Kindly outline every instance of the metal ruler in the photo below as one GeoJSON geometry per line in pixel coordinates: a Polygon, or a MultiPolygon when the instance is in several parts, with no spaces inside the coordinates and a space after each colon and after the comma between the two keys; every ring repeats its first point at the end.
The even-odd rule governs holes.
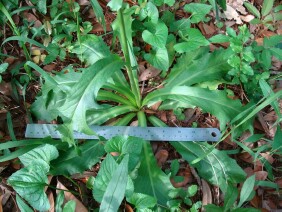
{"type": "MultiPolygon", "coordinates": [[[[90,128],[98,135],[108,139],[118,135],[123,135],[139,137],[151,141],[212,141],[214,142],[219,140],[221,136],[220,131],[216,128],[195,128],[173,127],[142,127],[120,126],[91,126],[90,128]]],[[[28,138],[43,138],[49,136],[53,138],[60,138],[61,136],[59,132],[55,129],[59,126],[58,125],[50,124],[28,124],[25,135],[28,138]]],[[[74,131],[74,138],[79,139],[98,139],[97,135],[89,135],[79,132],[74,131]]]]}

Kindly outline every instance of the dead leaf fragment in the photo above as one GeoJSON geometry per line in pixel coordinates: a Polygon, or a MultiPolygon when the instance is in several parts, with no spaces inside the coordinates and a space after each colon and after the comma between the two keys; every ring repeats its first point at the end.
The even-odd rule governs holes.
{"type": "MultiPolygon", "coordinates": [[[[84,205],[71,193],[70,192],[64,191],[65,199],[67,201],[73,200],[77,203],[76,204],[75,212],[88,212],[88,211],[84,205]]],[[[57,188],[65,190],[69,190],[59,181],[58,180],[57,187],[57,188]]],[[[56,191],[59,192],[59,190],[56,191]]]]}
{"type": "Polygon", "coordinates": [[[48,199],[50,204],[50,210],[49,208],[48,212],[55,212],[55,204],[54,197],[52,192],[51,191],[48,195],[48,199]]]}
{"type": "Polygon", "coordinates": [[[167,150],[161,149],[163,150],[159,150],[155,155],[157,162],[158,166],[159,166],[161,167],[167,160],[169,154],[167,150]]]}
{"type": "Polygon", "coordinates": [[[203,192],[202,199],[202,203],[203,207],[205,205],[212,204],[212,197],[211,190],[208,184],[205,180],[202,179],[201,181],[202,183],[202,194],[203,192]]]}
{"type": "Polygon", "coordinates": [[[228,20],[232,20],[233,19],[235,20],[237,24],[242,24],[242,21],[237,11],[231,6],[227,4],[226,7],[226,11],[224,11],[224,14],[228,20]]]}
{"type": "Polygon", "coordinates": [[[185,187],[187,184],[192,182],[193,180],[192,174],[190,169],[188,168],[184,168],[186,169],[182,169],[178,172],[177,176],[182,176],[184,178],[182,182],[175,182],[173,178],[170,179],[170,180],[172,184],[175,188],[185,187]]]}
{"type": "Polygon", "coordinates": [[[139,77],[139,81],[144,81],[150,79],[159,75],[161,71],[151,66],[150,67],[144,70],[139,77]]]}
{"type": "Polygon", "coordinates": [[[245,16],[240,16],[240,17],[243,21],[248,23],[249,22],[255,18],[253,15],[249,15],[245,16]]]}

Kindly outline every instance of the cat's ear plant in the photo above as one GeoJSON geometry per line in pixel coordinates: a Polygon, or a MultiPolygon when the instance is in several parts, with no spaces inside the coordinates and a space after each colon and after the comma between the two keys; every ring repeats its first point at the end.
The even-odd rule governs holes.
{"type": "MultiPolygon", "coordinates": [[[[154,210],[180,207],[184,197],[191,195],[173,187],[169,177],[157,165],[150,143],[142,139],[123,136],[114,138],[109,141],[100,140],[81,143],[73,139],[73,130],[89,134],[95,134],[88,125],[101,125],[110,122],[115,125],[127,125],[134,120],[138,120],[138,125],[145,128],[149,122],[152,126],[166,126],[157,117],[146,114],[146,109],[158,102],[162,102],[160,109],[168,109],[197,107],[216,116],[220,122],[220,129],[224,130],[233,117],[240,115],[246,108],[242,106],[239,100],[233,100],[227,97],[227,92],[223,90],[212,90],[208,88],[202,88],[205,82],[222,81],[232,67],[227,61],[235,53],[230,49],[220,49],[210,52],[207,46],[210,42],[196,29],[192,28],[190,23],[197,23],[205,18],[211,8],[208,4],[200,17],[192,11],[200,5],[190,4],[185,6],[187,10],[192,13],[191,19],[185,21],[187,29],[182,28],[182,23],[171,21],[165,21],[161,19],[154,1],[144,2],[131,7],[121,1],[112,0],[108,4],[111,10],[117,13],[117,19],[112,23],[113,35],[118,39],[122,54],[118,55],[106,45],[101,37],[89,34],[82,36],[67,49],[70,53],[77,56],[87,67],[78,69],[69,68],[53,75],[48,74],[35,64],[29,61],[24,65],[39,72],[45,81],[35,103],[31,107],[31,111],[39,119],[49,121],[59,118],[63,123],[58,129],[62,135],[62,139],[69,148],[66,152],[58,143],[55,148],[49,147],[57,154],[53,157],[43,161],[40,165],[42,170],[36,184],[41,196],[45,198],[43,189],[46,184],[45,174],[49,173],[56,175],[68,175],[83,171],[97,163],[103,155],[107,154],[101,165],[99,172],[94,182],[93,193],[95,200],[101,203],[101,209],[117,210],[124,198],[138,209],[150,208],[154,210]],[[139,39],[139,43],[152,45],[152,52],[139,54],[152,65],[163,71],[164,78],[162,88],[154,90],[148,94],[141,94],[138,81],[138,62],[134,52],[133,36],[139,39]],[[112,152],[119,153],[112,157],[112,152]],[[141,200],[146,200],[143,205],[141,200]]],[[[223,193],[227,193],[229,185],[243,182],[246,175],[239,165],[224,152],[205,142],[175,142],[171,144],[190,165],[196,168],[200,176],[212,184],[219,186],[223,193]]],[[[19,175],[15,174],[8,180],[12,186],[17,187],[20,180],[19,175]]],[[[33,200],[29,194],[18,188],[17,192],[28,201],[33,200]]],[[[33,205],[37,210],[45,210],[48,205],[33,205]]],[[[31,172],[35,169],[26,164],[23,172],[31,172]]],[[[95,10],[102,24],[103,18],[97,6],[95,10]]],[[[200,204],[188,202],[197,209],[200,204]]],[[[93,0],[91,5],[97,5],[97,1],[93,0]]],[[[168,0],[160,4],[171,4],[168,0]]],[[[242,121],[239,117],[237,122],[242,121]]]]}

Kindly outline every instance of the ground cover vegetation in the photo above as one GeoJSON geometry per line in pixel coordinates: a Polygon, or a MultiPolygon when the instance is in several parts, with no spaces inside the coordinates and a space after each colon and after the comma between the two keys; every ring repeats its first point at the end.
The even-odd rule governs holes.
{"type": "Polygon", "coordinates": [[[7,1],[1,0],[0,5],[1,27],[0,36],[2,41],[0,57],[1,126],[0,161],[1,166],[0,209],[7,212],[16,209],[23,211],[213,211],[265,211],[282,208],[281,189],[281,146],[282,142],[281,119],[281,83],[282,37],[281,33],[282,7],[278,1],[270,0],[245,1],[203,0],[199,1],[151,0],[128,1],[116,0],[89,0],[71,1],[53,0],[7,1]],[[222,138],[217,143],[199,142],[150,142],[137,137],[120,135],[107,140],[102,137],[97,140],[76,140],[73,135],[73,130],[88,134],[96,134],[90,129],[90,125],[194,127],[217,127],[222,133],[222,138]],[[62,138],[24,139],[24,131],[27,123],[53,123],[60,124],[58,128],[62,138]]]}

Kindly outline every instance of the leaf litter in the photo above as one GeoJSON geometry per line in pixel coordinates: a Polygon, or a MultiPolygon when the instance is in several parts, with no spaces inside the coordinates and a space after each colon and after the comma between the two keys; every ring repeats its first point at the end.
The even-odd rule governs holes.
{"type": "MultiPolygon", "coordinates": [[[[183,121],[178,120],[173,112],[156,111],[157,115],[170,126],[191,126],[196,123],[200,126],[218,127],[218,123],[215,117],[205,113],[197,113],[197,109],[184,113],[187,120],[183,121]]],[[[256,159],[256,161],[249,153],[245,152],[242,154],[236,154],[234,157],[242,167],[247,166],[245,171],[248,175],[255,174],[257,180],[265,180],[267,175],[267,171],[263,171],[264,165],[260,160],[256,159]],[[249,163],[248,164],[242,163],[239,160],[249,163]]],[[[249,22],[255,17],[248,13],[243,6],[243,1],[235,0],[233,1],[228,1],[227,9],[228,13],[224,13],[227,19],[236,20],[235,29],[237,24],[241,24],[243,22],[249,22]]],[[[275,113],[271,107],[263,111],[264,113],[259,120],[258,125],[261,125],[255,129],[265,134],[270,138],[274,138],[276,132],[275,127],[272,127],[277,120],[275,113]]],[[[163,148],[162,150],[158,150],[155,155],[159,166],[165,166],[169,165],[168,158],[180,157],[177,153],[171,151],[171,147],[162,143],[157,143],[158,149],[163,148]]],[[[265,199],[261,201],[257,194],[250,202],[253,207],[256,207],[268,209],[277,209],[282,206],[281,200],[273,200],[266,195],[265,199]]],[[[212,196],[216,190],[216,188],[201,178],[201,189],[203,193],[202,202],[204,204],[212,203],[212,196]]],[[[151,66],[150,67],[142,71],[139,77],[140,81],[154,82],[161,79],[156,78],[161,72],[161,71],[151,66]]],[[[23,130],[26,122],[18,118],[18,114],[15,110],[9,109],[12,113],[15,130],[19,132],[17,136],[19,138],[23,138],[23,130]]],[[[209,24],[203,23],[199,23],[199,27],[202,32],[207,38],[216,33],[214,24],[211,21],[209,24]]],[[[281,167],[281,156],[280,158],[270,152],[259,153],[260,156],[264,158],[271,164],[276,163],[275,167],[281,167]]],[[[187,163],[183,163],[186,168],[180,175],[184,175],[185,182],[180,187],[187,187],[187,183],[197,183],[195,179],[191,178],[191,172],[187,163]],[[188,176],[190,176],[189,180],[187,180],[188,176]]],[[[12,99],[14,98],[10,88],[8,92],[6,86],[11,87],[11,76],[8,76],[3,89],[2,95],[7,96],[12,99]]],[[[65,195],[67,200],[75,199],[79,211],[87,211],[87,210],[78,199],[66,191],[65,195]]],[[[37,19],[32,13],[26,13],[25,15],[29,22],[33,21],[37,22],[44,21],[37,19]]],[[[226,150],[233,150],[237,148],[234,144],[230,145],[227,140],[222,142],[225,146],[226,150]]],[[[93,33],[102,33],[102,28],[98,26],[93,28],[93,33]]],[[[263,32],[258,31],[260,36],[266,36],[273,33],[267,30],[263,32]]],[[[268,190],[258,186],[259,192],[266,194],[270,194],[268,190]]],[[[276,181],[281,189],[281,180],[278,175],[279,171],[277,169],[276,181]]],[[[107,30],[109,28],[111,20],[115,15],[111,14],[109,19],[107,21],[107,30]]],[[[6,128],[2,127],[1,132],[6,135],[10,135],[6,128]]],[[[253,146],[250,146],[251,150],[260,146],[259,142],[255,142],[253,146]]],[[[100,2],[104,7],[105,13],[110,13],[106,8],[106,2],[100,2]]],[[[48,71],[54,71],[54,65],[50,66],[52,67],[44,68],[48,71]]],[[[276,66],[276,70],[280,73],[281,63],[279,66],[280,61],[276,66]]],[[[33,89],[28,89],[27,96],[33,96],[33,94],[29,92],[33,89]]],[[[4,172],[12,174],[13,170],[9,169],[8,171],[4,169],[4,172]]],[[[58,188],[67,189],[62,184],[58,184],[58,188]]],[[[7,112],[4,108],[0,108],[4,115],[7,112]]],[[[79,2],[82,6],[86,5],[84,0],[79,2]]],[[[2,126],[4,125],[6,120],[4,119],[0,121],[2,126]]],[[[183,17],[181,9],[176,12],[183,17]]],[[[21,107],[25,111],[23,104],[19,105],[16,104],[17,107],[21,107]]],[[[26,103],[31,104],[34,98],[34,97],[26,103]]],[[[150,89],[150,84],[145,85],[150,89]]],[[[9,141],[9,136],[4,138],[9,141]]],[[[237,99],[242,97],[236,95],[237,99]]],[[[0,195],[3,201],[4,196],[0,195]]],[[[107,37],[109,43],[111,39],[107,37]]],[[[13,103],[8,102],[9,105],[13,104],[14,100],[13,103]]],[[[28,114],[24,114],[24,116],[28,116],[28,114]]],[[[223,201],[223,199],[218,201],[223,201]]]]}

